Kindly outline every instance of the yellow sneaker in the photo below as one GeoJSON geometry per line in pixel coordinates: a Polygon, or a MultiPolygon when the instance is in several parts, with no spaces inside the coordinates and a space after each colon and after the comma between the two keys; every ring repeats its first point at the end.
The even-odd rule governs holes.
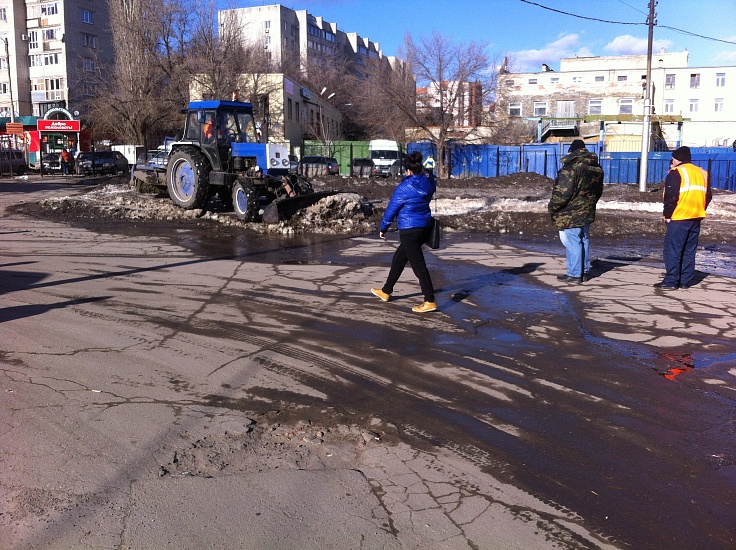
{"type": "Polygon", "coordinates": [[[377,288],[371,288],[371,290],[372,294],[380,298],[383,302],[388,302],[390,298],[390,294],[388,294],[377,288]]]}
{"type": "Polygon", "coordinates": [[[437,308],[436,302],[428,302],[424,301],[421,305],[413,307],[411,311],[423,313],[435,311],[437,308]]]}

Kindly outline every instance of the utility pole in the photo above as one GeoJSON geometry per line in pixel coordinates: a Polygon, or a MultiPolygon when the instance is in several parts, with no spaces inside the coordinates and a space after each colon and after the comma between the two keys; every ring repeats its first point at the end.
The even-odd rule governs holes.
{"type": "Polygon", "coordinates": [[[657,0],[650,0],[649,4],[648,25],[648,39],[647,62],[645,89],[642,135],[641,158],[639,178],[639,188],[640,192],[645,192],[646,188],[648,173],[648,156],[651,133],[651,124],[650,120],[651,112],[651,66],[653,42],[653,30],[655,22],[655,7],[657,4],[657,0]]]}

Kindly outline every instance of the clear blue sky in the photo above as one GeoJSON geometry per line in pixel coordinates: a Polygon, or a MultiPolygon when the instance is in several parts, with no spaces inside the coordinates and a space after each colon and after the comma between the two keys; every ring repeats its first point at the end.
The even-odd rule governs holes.
{"type": "MultiPolygon", "coordinates": [[[[435,30],[458,41],[477,41],[487,43],[489,56],[501,59],[507,54],[512,60],[512,69],[516,71],[540,71],[542,62],[557,70],[562,57],[637,54],[646,54],[648,31],[646,24],[648,5],[647,0],[536,0],[532,3],[516,0],[286,0],[281,4],[295,10],[306,10],[337,24],[342,31],[353,32],[379,43],[385,55],[396,55],[402,47],[407,31],[415,40],[435,30]],[[548,10],[540,6],[585,17],[618,22],[640,23],[634,26],[588,20],[548,10]]],[[[658,0],[653,53],[661,51],[676,52],[689,50],[689,66],[736,65],[736,0],[658,0]],[[730,44],[698,37],[692,34],[733,42],[730,44]]],[[[276,4],[280,2],[261,0],[229,0],[239,7],[276,4]]]]}

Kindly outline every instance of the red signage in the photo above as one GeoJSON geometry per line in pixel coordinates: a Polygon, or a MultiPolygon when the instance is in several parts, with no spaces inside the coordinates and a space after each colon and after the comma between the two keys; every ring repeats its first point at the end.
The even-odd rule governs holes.
{"type": "Polygon", "coordinates": [[[49,120],[41,119],[37,121],[38,131],[55,132],[80,132],[80,121],[76,120],[49,120]]]}

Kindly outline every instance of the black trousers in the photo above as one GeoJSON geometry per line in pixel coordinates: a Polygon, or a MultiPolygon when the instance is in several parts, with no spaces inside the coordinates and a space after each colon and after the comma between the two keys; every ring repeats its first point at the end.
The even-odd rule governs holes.
{"type": "Polygon", "coordinates": [[[401,275],[408,261],[420,284],[421,290],[424,296],[424,301],[431,302],[435,301],[434,291],[431,277],[425,263],[422,247],[431,228],[426,228],[415,228],[404,230],[399,230],[399,238],[400,244],[393,256],[390,270],[382,291],[388,294],[392,294],[396,283],[401,275]]]}

